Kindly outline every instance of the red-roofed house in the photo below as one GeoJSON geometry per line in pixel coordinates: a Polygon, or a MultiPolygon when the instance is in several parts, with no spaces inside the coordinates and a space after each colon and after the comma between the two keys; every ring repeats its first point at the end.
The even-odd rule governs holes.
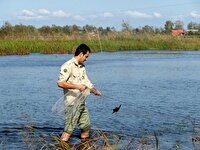
{"type": "Polygon", "coordinates": [[[186,33],[185,32],[183,29],[172,29],[171,32],[172,35],[175,36],[182,36],[186,33]]]}

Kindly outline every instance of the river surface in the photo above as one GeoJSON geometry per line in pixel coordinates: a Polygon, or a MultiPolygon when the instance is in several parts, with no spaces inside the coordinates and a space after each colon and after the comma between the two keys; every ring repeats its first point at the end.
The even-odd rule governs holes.
{"type": "MultiPolygon", "coordinates": [[[[99,129],[106,132],[111,132],[126,138],[140,139],[144,137],[150,140],[154,138],[154,133],[157,134],[159,145],[162,149],[169,149],[176,146],[182,149],[193,149],[194,145],[192,141],[193,136],[200,135],[199,130],[200,114],[199,110],[200,106],[200,52],[174,51],[152,51],[149,50],[145,51],[106,52],[91,54],[87,62],[85,62],[87,74],[98,90],[102,91],[102,96],[98,97],[91,95],[87,98],[87,104],[89,109],[93,132],[99,129]],[[121,109],[116,113],[112,114],[113,108],[121,104],[121,109]]],[[[61,134],[63,127],[63,118],[52,111],[52,106],[62,97],[63,93],[62,89],[58,88],[56,83],[60,67],[65,61],[74,56],[71,54],[56,54],[52,55],[34,54],[22,56],[1,56],[0,59],[0,145],[3,149],[21,149],[27,146],[27,134],[26,130],[31,130],[30,127],[34,127],[37,132],[36,136],[40,136],[40,134],[61,134]]],[[[78,131],[73,134],[79,134],[78,131]]]]}

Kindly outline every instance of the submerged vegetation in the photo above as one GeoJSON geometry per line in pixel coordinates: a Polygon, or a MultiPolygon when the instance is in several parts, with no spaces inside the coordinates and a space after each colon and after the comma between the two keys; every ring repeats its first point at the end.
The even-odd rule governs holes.
{"type": "Polygon", "coordinates": [[[97,150],[117,150],[121,149],[126,150],[157,150],[164,149],[176,150],[189,149],[200,150],[200,129],[198,125],[200,123],[195,119],[190,116],[184,116],[177,119],[181,119],[176,124],[175,128],[171,128],[171,129],[163,127],[163,129],[143,129],[141,133],[136,135],[130,134],[128,135],[123,132],[107,131],[97,128],[91,129],[90,135],[90,139],[80,139],[80,132],[78,128],[76,128],[71,137],[68,143],[60,140],[60,135],[62,128],[40,127],[35,125],[31,122],[25,125],[19,126],[12,128],[7,127],[1,130],[1,136],[7,136],[7,138],[0,138],[0,147],[4,149],[12,145],[14,149],[29,149],[33,150],[37,149],[44,150],[97,150]],[[180,136],[171,136],[172,141],[162,137],[166,134],[172,133],[171,131],[174,130],[178,131],[174,133],[180,136]],[[182,132],[186,132],[188,135],[188,130],[190,135],[185,137],[190,138],[182,140],[182,132]],[[186,146],[185,142],[189,142],[186,146]],[[16,136],[18,137],[16,140],[16,136]]]}
{"type": "MultiPolygon", "coordinates": [[[[121,134],[119,135],[111,132],[105,131],[98,129],[92,130],[91,137],[88,139],[81,139],[75,135],[72,136],[69,142],[65,142],[60,140],[60,135],[54,132],[40,131],[42,129],[29,125],[17,129],[21,136],[22,135],[21,143],[24,149],[33,149],[48,150],[50,149],[61,150],[114,150],[120,149],[127,150],[149,150],[170,149],[174,149],[178,150],[185,149],[191,149],[187,147],[177,139],[175,139],[174,143],[169,144],[167,141],[163,141],[159,139],[162,134],[155,130],[152,134],[150,131],[146,130],[142,136],[138,137],[132,137],[121,134]]],[[[200,139],[199,133],[195,132],[197,133],[192,136],[191,142],[194,149],[199,149],[199,137],[200,139]]],[[[6,132],[8,133],[13,131],[11,130],[17,131],[16,129],[7,129],[6,132]]],[[[1,143],[3,148],[7,142],[1,143]]]]}
{"type": "Polygon", "coordinates": [[[114,27],[110,28],[110,27],[105,28],[105,29],[101,27],[97,28],[93,26],[87,25],[81,28],[81,27],[75,25],[71,26],[63,26],[63,27],[54,25],[50,26],[44,26],[40,28],[36,28],[33,26],[26,26],[21,24],[13,26],[7,22],[0,28],[0,55],[22,55],[32,53],[42,53],[46,54],[61,53],[72,53],[78,43],[87,43],[91,48],[93,52],[104,51],[129,50],[144,50],[148,49],[163,50],[200,50],[200,39],[199,32],[193,34],[189,34],[182,36],[175,37],[170,34],[170,28],[162,29],[157,29],[150,26],[145,26],[141,28],[132,29],[126,22],[122,24],[123,29],[120,31],[116,31],[114,27]]]}

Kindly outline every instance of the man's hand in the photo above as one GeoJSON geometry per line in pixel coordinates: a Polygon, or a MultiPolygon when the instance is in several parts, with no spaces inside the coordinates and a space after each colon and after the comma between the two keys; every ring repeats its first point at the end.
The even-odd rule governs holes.
{"type": "Polygon", "coordinates": [[[81,91],[84,91],[87,87],[84,85],[78,85],[78,89],[81,91]]]}
{"type": "Polygon", "coordinates": [[[94,94],[97,96],[101,96],[102,95],[100,91],[96,90],[94,94]]]}
{"type": "Polygon", "coordinates": [[[95,89],[96,88],[92,88],[91,90],[90,88],[90,92],[97,96],[101,96],[101,92],[100,91],[95,89]]]}

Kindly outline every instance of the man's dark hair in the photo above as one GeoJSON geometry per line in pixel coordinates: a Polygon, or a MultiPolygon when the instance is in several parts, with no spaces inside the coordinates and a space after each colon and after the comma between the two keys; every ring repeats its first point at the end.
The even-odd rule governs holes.
{"type": "Polygon", "coordinates": [[[91,52],[90,48],[85,44],[80,44],[77,48],[75,52],[74,56],[78,56],[81,52],[85,55],[89,50],[89,54],[91,52]]]}

